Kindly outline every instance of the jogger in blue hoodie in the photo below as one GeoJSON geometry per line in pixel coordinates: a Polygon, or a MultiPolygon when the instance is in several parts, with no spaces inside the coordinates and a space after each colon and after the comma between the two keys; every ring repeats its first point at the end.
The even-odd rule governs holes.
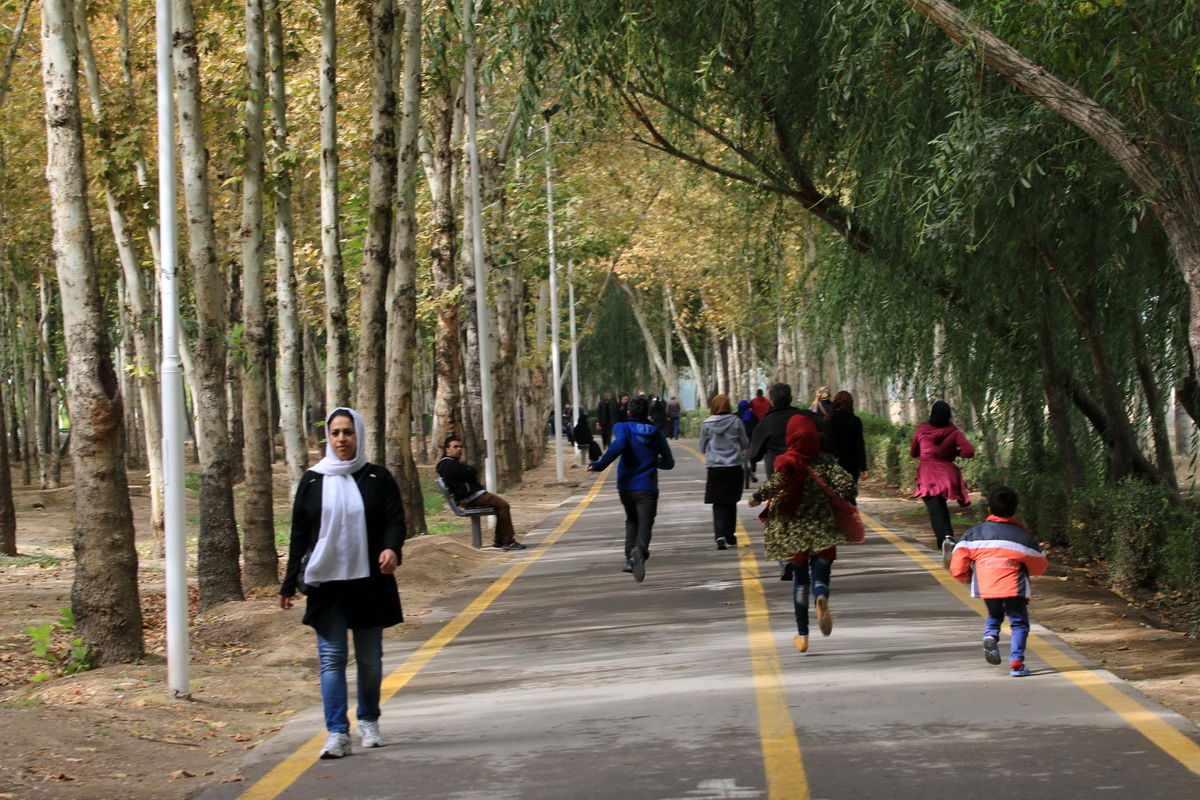
{"type": "Polygon", "coordinates": [[[658,502],[658,469],[673,469],[674,459],[665,435],[648,420],[649,402],[644,396],[630,401],[628,412],[629,420],[614,425],[612,443],[599,460],[589,463],[587,471],[601,471],[619,456],[617,485],[619,496],[626,512],[625,563],[623,571],[632,573],[637,582],[644,580],[646,560],[649,554],[649,545],[658,502]]]}

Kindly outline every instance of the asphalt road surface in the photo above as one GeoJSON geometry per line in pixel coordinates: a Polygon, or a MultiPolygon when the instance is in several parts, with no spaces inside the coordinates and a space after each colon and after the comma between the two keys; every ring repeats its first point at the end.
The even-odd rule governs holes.
{"type": "Polygon", "coordinates": [[[935,555],[870,519],[866,543],[840,549],[832,580],[833,636],[823,639],[813,624],[809,653],[794,650],[790,587],[762,556],[758,511],[740,506],[739,548],[721,552],[713,544],[710,507],[703,505],[704,468],[692,442],[674,442],[677,468],[660,474],[660,505],[644,584],[621,572],[624,515],[616,495],[615,466],[596,478],[586,474],[580,490],[525,539],[530,548],[443,601],[421,641],[386,636],[382,748],[355,751],[341,760],[317,760],[324,737],[320,708],[308,710],[248,757],[242,783],[221,784],[199,795],[202,800],[308,800],[312,798],[494,800],[805,798],[1020,798],[1030,800],[1200,798],[1200,735],[1194,725],[1140,695],[1037,625],[1036,578],[1028,678],[1010,678],[1006,667],[986,664],[980,645],[982,605],[946,574],[935,555]]]}

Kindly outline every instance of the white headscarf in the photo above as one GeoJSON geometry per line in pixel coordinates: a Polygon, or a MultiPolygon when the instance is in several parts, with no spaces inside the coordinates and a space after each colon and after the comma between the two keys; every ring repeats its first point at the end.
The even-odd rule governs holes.
{"type": "Polygon", "coordinates": [[[370,574],[365,513],[362,497],[353,475],[367,463],[365,448],[365,429],[359,413],[351,409],[339,406],[326,419],[327,432],[333,417],[349,415],[354,424],[358,446],[354,458],[348,461],[337,459],[327,435],[325,457],[311,469],[323,475],[321,522],[317,541],[305,570],[304,583],[315,586],[328,581],[349,580],[366,577],[370,574]]]}

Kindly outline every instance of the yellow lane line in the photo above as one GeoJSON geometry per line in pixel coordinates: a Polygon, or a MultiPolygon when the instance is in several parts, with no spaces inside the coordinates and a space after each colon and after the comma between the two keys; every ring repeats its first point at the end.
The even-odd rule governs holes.
{"type": "MultiPolygon", "coordinates": [[[[1118,715],[1160,749],[1195,774],[1200,775],[1200,744],[1171,725],[1159,714],[1145,707],[1121,691],[1092,668],[1059,649],[1037,634],[1031,633],[1028,642],[1028,648],[1062,675],[1118,715]]],[[[860,514],[868,525],[927,571],[966,606],[982,616],[987,614],[980,607],[980,602],[970,597],[968,588],[948,574],[941,562],[902,538],[866,513],[860,514]]]]}
{"type": "MultiPolygon", "coordinates": [[[[381,706],[397,693],[492,604],[524,571],[546,553],[572,526],[600,492],[607,476],[607,472],[600,474],[588,493],[556,528],[521,560],[515,563],[454,618],[420,646],[410,657],[382,681],[380,702],[381,706]]],[[[318,758],[327,733],[318,733],[308,740],[239,796],[239,800],[273,800],[299,778],[318,758]]]]}
{"type": "MultiPolygon", "coordinates": [[[[739,517],[737,521],[738,551],[748,639],[759,721],[761,747],[769,799],[774,800],[809,800],[810,792],[799,742],[788,704],[774,635],[772,631],[764,586],[760,578],[760,568],[745,527],[739,517]]],[[[704,458],[697,450],[685,445],[678,445],[704,463],[704,458]]]]}

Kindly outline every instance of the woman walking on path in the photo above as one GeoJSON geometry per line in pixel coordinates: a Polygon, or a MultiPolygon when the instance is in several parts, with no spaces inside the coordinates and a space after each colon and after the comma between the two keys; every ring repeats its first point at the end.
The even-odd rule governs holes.
{"type": "Polygon", "coordinates": [[[917,470],[914,497],[923,499],[930,517],[931,526],[936,538],[936,547],[943,550],[944,559],[950,553],[942,544],[948,540],[951,548],[954,543],[953,529],[947,500],[955,500],[962,506],[970,505],[969,492],[961,472],[954,462],[956,457],[969,458],[974,456],[974,447],[951,421],[951,408],[945,401],[936,401],[931,408],[929,422],[919,425],[913,437],[910,448],[911,457],[920,459],[917,470]]]}
{"type": "Polygon", "coordinates": [[[829,605],[831,570],[839,544],[863,541],[862,525],[851,503],[856,497],[857,487],[850,475],[837,464],[832,454],[821,451],[820,438],[814,422],[808,416],[796,415],[788,421],[786,433],[788,449],[776,458],[772,477],[752,496],[751,507],[767,500],[767,506],[758,518],[764,522],[764,546],[766,557],[781,562],[785,568],[781,579],[792,579],[794,608],[798,632],[793,639],[799,652],[807,652],[809,631],[808,618],[809,592],[815,599],[819,628],[825,637],[831,633],[833,620],[829,605]]]}
{"type": "MultiPolygon", "coordinates": [[[[752,407],[751,401],[741,400],[736,411],[736,415],[742,422],[748,442],[752,439],[754,431],[758,424],[759,420],[752,407]]],[[[747,467],[749,481],[757,483],[756,471],[757,461],[750,460],[747,467]]]]}
{"type": "Polygon", "coordinates": [[[720,393],[712,398],[709,415],[703,422],[699,440],[699,448],[706,460],[706,484],[704,502],[712,505],[714,532],[717,549],[724,550],[729,546],[736,546],[736,507],[741,498],[745,479],[746,453],[749,443],[742,421],[733,414],[729,398],[720,393]]]}
{"type": "Polygon", "coordinates": [[[839,465],[848,472],[855,482],[866,476],[867,462],[862,422],[854,413],[853,396],[848,392],[843,390],[834,395],[832,402],[832,411],[828,419],[831,438],[832,451],[839,465]]]}
{"type": "Polygon", "coordinates": [[[308,596],[303,622],[316,630],[320,670],[320,684],[328,736],[320,758],[340,758],[350,753],[346,667],[348,660],[348,630],[352,630],[357,668],[358,729],[363,747],[377,747],[383,744],[379,729],[383,629],[404,621],[394,573],[399,564],[407,530],[398,486],[386,468],[368,462],[361,446],[366,432],[357,411],[339,407],[328,416],[325,457],[302,476],[295,496],[287,571],[278,596],[281,608],[290,610],[297,589],[308,596]]]}

